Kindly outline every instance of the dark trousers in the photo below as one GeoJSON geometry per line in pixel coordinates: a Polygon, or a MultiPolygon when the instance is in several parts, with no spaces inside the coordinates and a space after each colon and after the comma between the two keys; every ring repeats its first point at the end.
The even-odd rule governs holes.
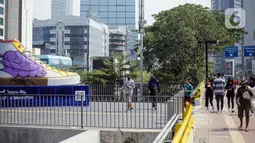
{"type": "Polygon", "coordinates": [[[216,96],[217,108],[218,111],[223,110],[224,104],[224,95],[214,95],[216,96]],[[221,110],[220,107],[220,101],[221,103],[221,110]]]}
{"type": "Polygon", "coordinates": [[[156,107],[157,104],[156,99],[156,90],[152,90],[151,89],[150,94],[152,97],[151,96],[152,107],[156,107]]]}
{"type": "Polygon", "coordinates": [[[205,99],[205,105],[207,108],[210,100],[210,104],[213,108],[214,107],[213,104],[213,94],[206,94],[205,99]]]}
{"type": "Polygon", "coordinates": [[[233,110],[234,108],[234,95],[229,95],[227,96],[228,104],[228,108],[230,109],[232,107],[233,110]],[[232,106],[231,106],[231,105],[232,105],[232,106]]]}
{"type": "MultiPolygon", "coordinates": [[[[188,96],[184,96],[184,106],[185,104],[186,105],[186,101],[187,102],[192,105],[192,97],[188,96]]],[[[185,107],[186,107],[186,106],[185,106],[185,107]]]]}
{"type": "Polygon", "coordinates": [[[249,115],[250,111],[250,106],[245,105],[241,105],[239,106],[238,107],[238,117],[241,119],[243,119],[243,115],[245,112],[246,123],[249,122],[250,118],[250,113],[249,115]]]}

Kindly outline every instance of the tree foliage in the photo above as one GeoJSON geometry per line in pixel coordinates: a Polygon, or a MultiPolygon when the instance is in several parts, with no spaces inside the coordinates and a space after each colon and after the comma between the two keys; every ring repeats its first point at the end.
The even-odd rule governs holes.
{"type": "Polygon", "coordinates": [[[232,45],[236,42],[240,41],[240,35],[244,33],[243,29],[237,30],[227,29],[224,24],[224,16],[218,12],[210,10],[200,5],[186,4],[169,10],[163,11],[157,14],[153,15],[156,21],[152,26],[146,27],[146,32],[144,42],[145,47],[144,54],[145,60],[144,60],[147,70],[153,72],[159,79],[168,83],[174,82],[174,83],[182,81],[188,76],[192,78],[196,83],[204,77],[205,59],[204,49],[206,40],[219,40],[222,42],[218,45],[209,45],[209,51],[217,51],[227,45],[232,45]]]}
{"type": "Polygon", "coordinates": [[[108,59],[106,60],[104,60],[104,68],[99,69],[91,71],[91,72],[82,71],[78,71],[78,73],[81,77],[81,82],[87,84],[107,84],[111,85],[116,84],[121,84],[127,75],[129,71],[130,74],[131,72],[132,77],[135,78],[136,78],[136,74],[134,74],[137,68],[136,64],[131,64],[131,62],[128,55],[125,55],[121,53],[115,53],[113,57],[113,61],[108,59]]]}

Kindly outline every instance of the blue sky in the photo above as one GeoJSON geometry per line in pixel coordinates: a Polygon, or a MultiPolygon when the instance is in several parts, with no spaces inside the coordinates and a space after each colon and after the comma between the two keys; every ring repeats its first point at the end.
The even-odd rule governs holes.
{"type": "MultiPolygon", "coordinates": [[[[150,16],[153,14],[160,12],[160,11],[170,9],[179,5],[182,5],[186,3],[191,3],[200,4],[204,6],[210,7],[210,1],[212,0],[145,0],[145,19],[146,19],[148,24],[152,24],[154,21],[154,19],[150,16]]],[[[34,17],[36,17],[38,19],[49,19],[51,16],[51,0],[34,0],[34,17]]],[[[73,0],[74,4],[74,15],[78,15],[79,17],[80,6],[79,8],[80,0],[73,0]]]]}

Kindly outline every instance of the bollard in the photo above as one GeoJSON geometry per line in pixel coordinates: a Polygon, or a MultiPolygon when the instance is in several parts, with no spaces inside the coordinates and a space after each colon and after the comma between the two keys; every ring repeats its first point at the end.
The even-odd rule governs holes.
{"type": "Polygon", "coordinates": [[[169,121],[174,114],[174,101],[175,100],[171,99],[167,101],[167,121],[169,121]]]}

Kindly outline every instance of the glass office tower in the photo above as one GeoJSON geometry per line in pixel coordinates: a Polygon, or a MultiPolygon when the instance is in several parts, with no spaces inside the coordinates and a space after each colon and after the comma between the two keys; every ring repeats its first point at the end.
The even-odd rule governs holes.
{"type": "MultiPolygon", "coordinates": [[[[113,28],[117,26],[127,26],[129,30],[135,30],[137,22],[136,21],[136,0],[80,0],[80,15],[85,17],[86,16],[88,11],[91,10],[95,11],[102,22],[106,24],[109,28],[113,28]]],[[[132,47],[129,47],[132,49],[136,43],[137,35],[136,33],[132,33],[132,47]]]]}
{"type": "Polygon", "coordinates": [[[242,0],[211,0],[211,6],[213,10],[225,10],[229,8],[241,8],[242,6],[242,0]]]}
{"type": "Polygon", "coordinates": [[[135,27],[136,23],[136,15],[135,0],[81,0],[80,3],[80,15],[82,16],[86,16],[87,12],[91,9],[97,13],[101,21],[109,26],[109,28],[115,27],[118,26],[128,26],[128,28],[132,30],[137,28],[135,27]]]}
{"type": "Polygon", "coordinates": [[[73,15],[73,0],[51,0],[51,18],[57,18],[67,16],[73,15]]]}

